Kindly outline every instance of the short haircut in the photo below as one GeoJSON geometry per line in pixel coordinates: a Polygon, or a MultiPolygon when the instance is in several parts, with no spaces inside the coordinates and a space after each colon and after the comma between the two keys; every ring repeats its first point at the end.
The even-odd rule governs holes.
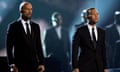
{"type": "Polygon", "coordinates": [[[20,4],[19,9],[20,12],[22,10],[24,5],[27,4],[32,4],[30,2],[24,1],[20,4]]]}
{"type": "Polygon", "coordinates": [[[51,20],[54,21],[56,20],[57,16],[62,15],[58,12],[53,12],[51,16],[51,20]]]}
{"type": "Polygon", "coordinates": [[[95,10],[97,8],[88,8],[87,11],[87,16],[88,16],[90,12],[88,11],[92,10],[95,10]]]}

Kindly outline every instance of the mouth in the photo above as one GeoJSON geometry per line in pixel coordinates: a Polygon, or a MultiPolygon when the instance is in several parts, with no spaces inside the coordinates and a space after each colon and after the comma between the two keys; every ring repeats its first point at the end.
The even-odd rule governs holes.
{"type": "Polygon", "coordinates": [[[25,16],[30,17],[31,17],[32,14],[29,14],[25,16]]]}

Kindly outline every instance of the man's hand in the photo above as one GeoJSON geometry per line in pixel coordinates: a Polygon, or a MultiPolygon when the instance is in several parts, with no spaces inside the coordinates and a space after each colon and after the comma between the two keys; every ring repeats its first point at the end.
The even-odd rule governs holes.
{"type": "Polygon", "coordinates": [[[44,65],[39,65],[38,68],[38,72],[44,72],[45,70],[45,69],[44,65]]]}
{"type": "Polygon", "coordinates": [[[14,72],[12,71],[17,72],[18,72],[18,68],[14,65],[12,67],[11,65],[10,71],[14,72]]]}
{"type": "Polygon", "coordinates": [[[72,71],[75,72],[80,72],[78,68],[76,68],[72,71]]]}
{"type": "Polygon", "coordinates": [[[104,72],[108,72],[108,69],[104,69],[104,72]]]}

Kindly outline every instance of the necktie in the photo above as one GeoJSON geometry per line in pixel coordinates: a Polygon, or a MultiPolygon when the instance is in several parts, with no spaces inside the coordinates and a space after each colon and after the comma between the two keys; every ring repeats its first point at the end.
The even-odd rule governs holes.
{"type": "Polygon", "coordinates": [[[30,32],[28,23],[25,23],[26,25],[27,36],[30,36],[30,32]]]}
{"type": "Polygon", "coordinates": [[[96,48],[96,39],[95,35],[94,28],[92,28],[92,32],[93,44],[94,48],[96,48]]]}

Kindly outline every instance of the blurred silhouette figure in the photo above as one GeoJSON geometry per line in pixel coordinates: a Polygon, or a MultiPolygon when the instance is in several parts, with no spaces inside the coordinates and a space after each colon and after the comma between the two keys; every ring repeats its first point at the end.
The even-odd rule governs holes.
{"type": "Polygon", "coordinates": [[[70,58],[71,60],[70,56],[71,58],[70,54],[71,56],[70,49],[70,44],[68,31],[64,28],[62,26],[63,23],[62,16],[59,12],[54,12],[51,17],[52,21],[52,25],[54,26],[46,31],[45,40],[45,45],[47,54],[50,62],[47,64],[49,64],[47,68],[45,69],[49,72],[70,72],[71,69],[70,64],[70,58]]]}
{"type": "Polygon", "coordinates": [[[106,41],[107,51],[108,65],[109,68],[120,68],[120,11],[116,11],[114,15],[114,23],[107,26],[106,27],[106,41]]]}
{"type": "Polygon", "coordinates": [[[86,19],[87,15],[86,11],[88,10],[84,9],[81,13],[81,21],[83,21],[79,24],[76,24],[75,27],[78,28],[81,26],[88,24],[87,23],[87,17],[86,19]]]}

